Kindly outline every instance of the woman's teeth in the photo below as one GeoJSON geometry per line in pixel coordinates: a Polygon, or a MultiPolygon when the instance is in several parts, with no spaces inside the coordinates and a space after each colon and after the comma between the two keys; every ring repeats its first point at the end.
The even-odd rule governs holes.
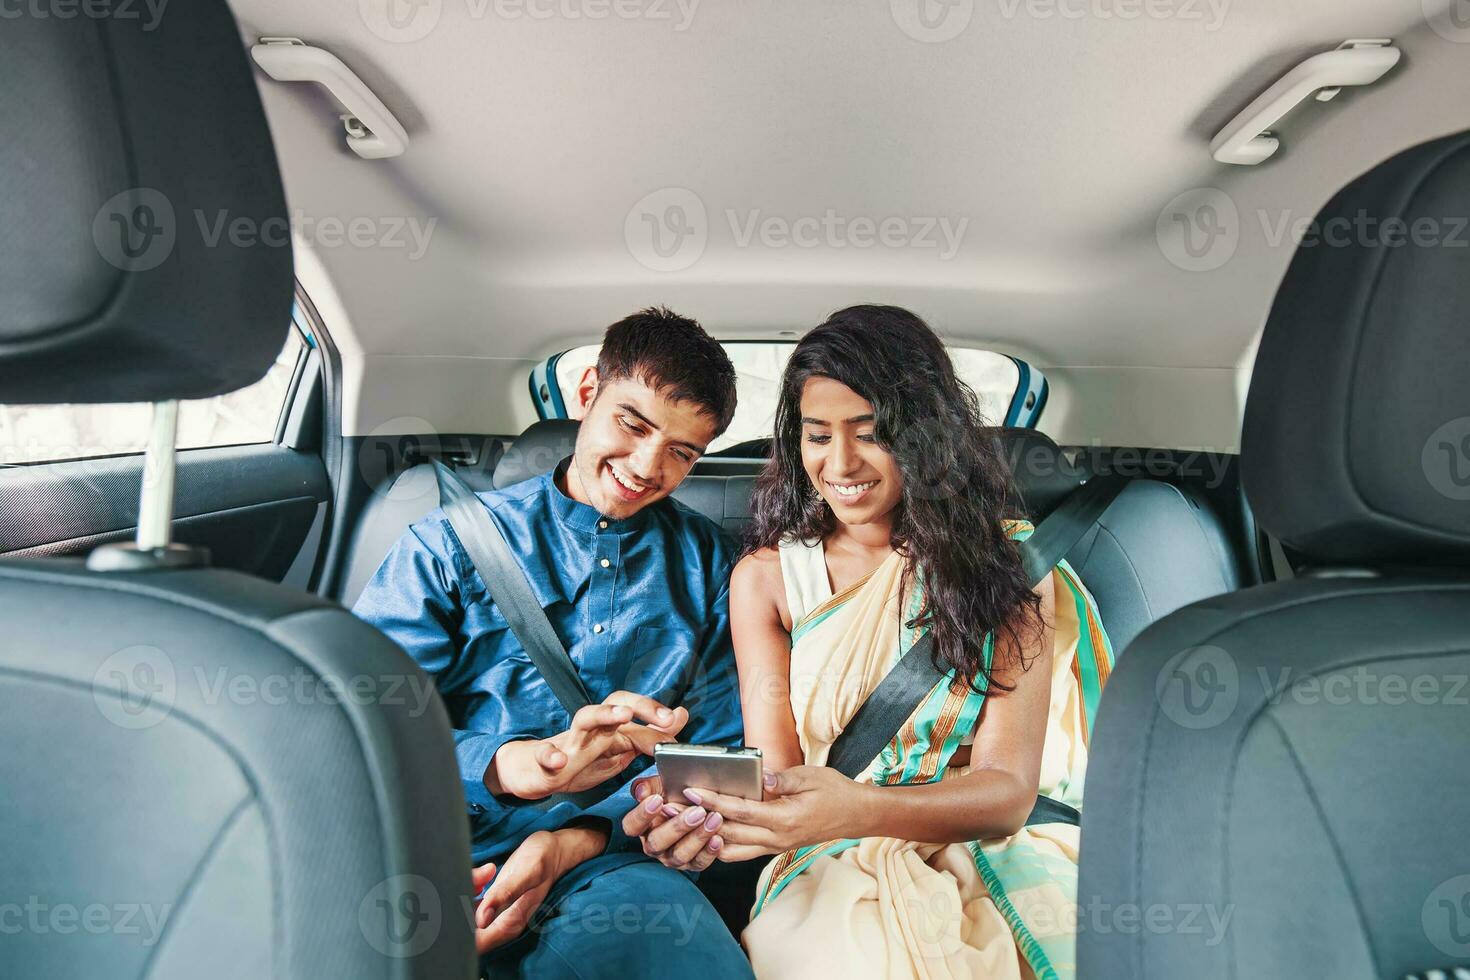
{"type": "Polygon", "coordinates": [[[829,482],[828,484],[839,496],[848,497],[853,497],[859,495],[874,486],[877,481],[872,481],[864,483],[843,485],[829,482]]]}

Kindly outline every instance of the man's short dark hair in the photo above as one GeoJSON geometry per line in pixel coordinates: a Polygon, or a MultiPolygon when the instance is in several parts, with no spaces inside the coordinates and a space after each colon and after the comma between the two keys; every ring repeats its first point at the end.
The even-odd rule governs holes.
{"type": "Polygon", "coordinates": [[[606,330],[597,365],[599,384],[632,378],[675,400],[691,402],[716,422],[716,436],[727,430],[736,407],[736,374],[726,351],[694,320],[677,314],[664,307],[650,307],[616,322],[606,330]]]}

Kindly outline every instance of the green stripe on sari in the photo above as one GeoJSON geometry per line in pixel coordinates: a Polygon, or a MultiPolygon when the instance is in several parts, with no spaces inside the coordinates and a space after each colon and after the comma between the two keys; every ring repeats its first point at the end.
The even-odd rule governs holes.
{"type": "MultiPolygon", "coordinates": [[[[1038,875],[1034,869],[1013,879],[1009,873],[1004,877],[1011,882],[1009,891],[1002,876],[978,842],[968,842],[967,847],[991,898],[1011,928],[1016,944],[1038,980],[1058,980],[1075,975],[1075,934],[1038,938],[1030,929],[1011,897],[1012,891],[1058,882],[1056,875],[1038,875]]],[[[1068,891],[1075,896],[1076,867],[1068,862],[1061,882],[1069,882],[1068,891]]],[[[1016,870],[1007,866],[1007,873],[1016,870]]]]}
{"type": "Polygon", "coordinates": [[[752,920],[768,904],[776,898],[792,880],[819,858],[825,856],[835,855],[860,843],[860,839],[845,839],[796,849],[792,862],[777,877],[773,877],[765,892],[759,896],[751,914],[752,920]]]}
{"type": "Polygon", "coordinates": [[[1081,681],[1083,704],[1089,732],[1094,725],[1097,707],[1105,679],[1100,664],[1110,673],[1114,660],[1114,653],[1105,631],[1099,629],[1095,632],[1101,640],[1101,650],[1094,641],[1094,631],[1087,627],[1102,622],[1094,601],[1081,582],[1080,577],[1064,559],[1057,564],[1070,586],[1080,629],[1076,656],[1081,681]]]}

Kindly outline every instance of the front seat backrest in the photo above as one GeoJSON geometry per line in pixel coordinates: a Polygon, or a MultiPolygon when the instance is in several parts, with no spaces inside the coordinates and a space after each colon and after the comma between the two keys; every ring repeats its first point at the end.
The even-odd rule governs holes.
{"type": "MultiPolygon", "coordinates": [[[[73,559],[0,561],[0,841],[0,902],[7,903],[0,972],[5,977],[474,977],[473,934],[460,902],[470,891],[468,830],[447,717],[428,677],[389,640],[336,605],[250,577],[201,567],[188,550],[148,546],[107,552],[135,571],[99,571],[73,559]]],[[[285,205],[268,130],[235,22],[223,0],[188,0],[157,18],[26,16],[6,19],[0,40],[0,165],[7,181],[0,207],[0,386],[6,401],[39,403],[155,401],[215,396],[258,380],[276,358],[288,328],[294,283],[285,205]],[[253,236],[206,235],[218,227],[254,229],[253,236]]],[[[171,441],[158,440],[160,471],[171,471],[171,441]]]]}
{"type": "Polygon", "coordinates": [[[1323,240],[1298,250],[1276,296],[1256,358],[1242,440],[1243,487],[1261,525],[1313,565],[1303,576],[1193,603],[1145,630],[1119,659],[1103,698],[1091,747],[1078,894],[1080,978],[1397,978],[1470,965],[1470,853],[1464,832],[1470,805],[1470,742],[1465,679],[1470,673],[1470,252],[1462,237],[1470,207],[1470,136],[1458,135],[1414,146],[1340,190],[1317,217],[1323,240]]]}

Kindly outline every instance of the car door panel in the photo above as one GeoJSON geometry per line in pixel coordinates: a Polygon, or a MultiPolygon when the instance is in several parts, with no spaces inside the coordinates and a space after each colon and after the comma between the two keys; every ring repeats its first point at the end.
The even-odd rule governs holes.
{"type": "MultiPolygon", "coordinates": [[[[279,580],[285,578],[302,547],[319,527],[329,494],[328,477],[318,454],[265,444],[178,451],[173,526],[176,541],[210,548],[213,565],[279,580]]],[[[143,477],[142,454],[0,468],[0,557],[83,555],[102,543],[129,539],[136,530],[139,491],[143,477]]]]}

